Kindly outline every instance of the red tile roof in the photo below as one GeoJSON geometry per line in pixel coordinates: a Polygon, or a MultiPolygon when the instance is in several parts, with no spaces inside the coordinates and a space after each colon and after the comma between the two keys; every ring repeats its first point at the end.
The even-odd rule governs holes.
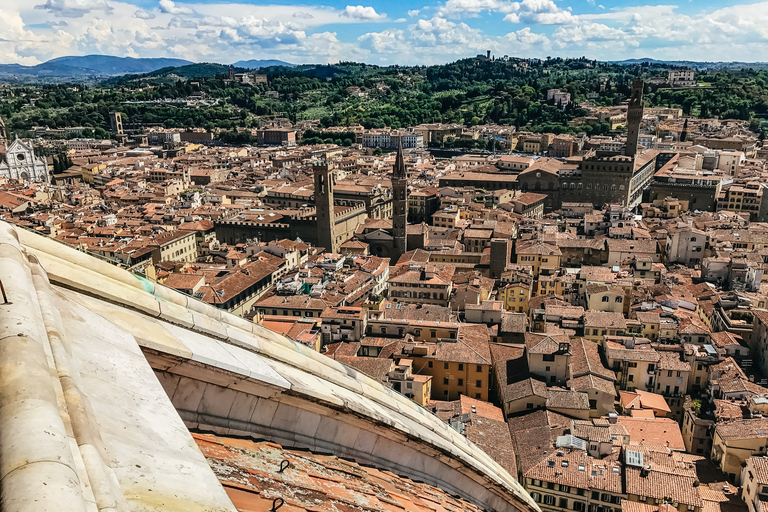
{"type": "Polygon", "coordinates": [[[477,507],[438,488],[399,477],[391,472],[363,466],[332,456],[318,455],[307,451],[289,450],[270,442],[260,442],[202,434],[192,435],[239,512],[269,511],[276,499],[284,499],[284,504],[279,510],[289,512],[303,511],[324,512],[336,512],[356,510],[377,511],[480,511],[477,507]],[[281,472],[277,472],[285,460],[289,466],[281,472]]]}

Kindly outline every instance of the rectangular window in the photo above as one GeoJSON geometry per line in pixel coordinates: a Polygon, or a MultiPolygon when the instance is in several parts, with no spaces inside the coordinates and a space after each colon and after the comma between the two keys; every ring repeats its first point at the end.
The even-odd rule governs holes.
{"type": "Polygon", "coordinates": [[[463,363],[459,363],[458,365],[458,369],[459,371],[463,371],[464,369],[464,365],[463,363]]]}
{"type": "Polygon", "coordinates": [[[477,380],[475,386],[475,387],[480,388],[482,387],[482,382],[481,380],[477,380]]]}
{"type": "Polygon", "coordinates": [[[444,363],[444,369],[447,370],[449,369],[449,363],[444,363]]]}
{"type": "Polygon", "coordinates": [[[433,361],[428,361],[428,366],[429,368],[433,368],[433,361]]]}
{"type": "Polygon", "coordinates": [[[459,378],[461,379],[458,379],[458,386],[463,386],[464,382],[463,384],[463,379],[459,378]]]}
{"type": "Polygon", "coordinates": [[[443,378],[443,383],[444,385],[448,385],[449,383],[449,379],[447,378],[443,378]]]}
{"type": "Polygon", "coordinates": [[[482,365],[476,365],[476,372],[480,373],[484,370],[482,370],[482,365]]]}

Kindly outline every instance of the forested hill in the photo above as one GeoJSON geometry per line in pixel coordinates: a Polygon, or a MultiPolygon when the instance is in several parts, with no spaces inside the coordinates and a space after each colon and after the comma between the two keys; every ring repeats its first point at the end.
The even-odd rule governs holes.
{"type": "MultiPolygon", "coordinates": [[[[95,86],[73,86],[69,84],[20,87],[0,101],[0,114],[12,130],[23,131],[35,126],[83,126],[107,128],[109,111],[123,111],[126,124],[158,123],[170,128],[195,126],[226,129],[258,126],[263,116],[285,116],[294,121],[317,119],[325,126],[405,127],[427,122],[462,123],[470,125],[485,123],[509,124],[535,131],[574,132],[567,122],[588,112],[578,106],[589,98],[593,105],[618,105],[627,99],[631,82],[637,77],[665,77],[670,65],[653,63],[626,65],[583,59],[518,60],[495,60],[474,58],[437,66],[381,67],[357,63],[326,65],[275,66],[259,70],[269,76],[266,84],[252,85],[226,82],[226,66],[201,64],[159,70],[149,74],[128,76],[95,86]],[[546,91],[553,87],[569,92],[576,103],[563,108],[546,101],[546,91]],[[204,102],[179,102],[186,98],[205,98],[204,102]]],[[[753,119],[756,127],[768,113],[768,70],[726,69],[697,73],[697,88],[671,90],[662,84],[646,84],[646,105],[678,107],[690,116],[753,119]]],[[[578,128],[595,133],[605,133],[607,125],[578,128]]]]}

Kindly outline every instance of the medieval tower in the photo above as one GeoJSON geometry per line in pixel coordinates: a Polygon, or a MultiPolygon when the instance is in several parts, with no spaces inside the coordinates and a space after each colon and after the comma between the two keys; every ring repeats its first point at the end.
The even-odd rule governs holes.
{"type": "Polygon", "coordinates": [[[407,225],[408,203],[407,173],[404,160],[402,142],[399,146],[393,170],[392,186],[393,190],[393,251],[391,262],[394,265],[407,250],[407,225]]]}
{"type": "Polygon", "coordinates": [[[643,116],[643,94],[644,84],[643,80],[638,78],[632,84],[631,96],[628,103],[627,120],[627,140],[626,144],[625,155],[635,157],[637,150],[640,126],[643,116]]]}
{"type": "Polygon", "coordinates": [[[330,163],[326,161],[313,163],[314,183],[314,192],[316,209],[317,225],[317,238],[318,246],[324,247],[327,252],[332,253],[338,252],[339,246],[335,228],[335,218],[333,188],[335,179],[335,175],[330,163]]]}
{"type": "Polygon", "coordinates": [[[2,118],[0,118],[0,154],[5,153],[7,145],[7,134],[6,127],[2,118]]]}

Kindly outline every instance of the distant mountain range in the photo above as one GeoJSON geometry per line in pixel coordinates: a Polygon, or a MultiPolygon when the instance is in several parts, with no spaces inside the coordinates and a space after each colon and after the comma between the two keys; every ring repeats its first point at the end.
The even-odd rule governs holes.
{"type": "Polygon", "coordinates": [[[68,77],[106,75],[119,75],[135,73],[148,73],[164,67],[174,67],[192,64],[192,62],[181,59],[159,58],[142,58],[120,57],[100,55],[88,55],[86,56],[72,56],[56,58],[35,66],[24,66],[16,64],[8,64],[0,65],[0,75],[21,75],[45,77],[68,77]]]}
{"type": "Polygon", "coordinates": [[[297,65],[286,62],[278,60],[251,60],[239,61],[232,64],[237,68],[254,69],[266,67],[277,66],[294,67],[297,65]]]}
{"type": "MultiPolygon", "coordinates": [[[[102,55],[88,55],[84,56],[69,56],[56,58],[34,66],[25,66],[17,64],[0,64],[0,77],[14,77],[64,78],[108,76],[117,76],[129,74],[143,74],[185,66],[191,66],[196,64],[185,59],[161,58],[141,58],[121,57],[102,55]]],[[[283,66],[292,67],[296,65],[278,60],[248,60],[237,62],[233,64],[236,68],[253,69],[275,66],[283,66]]],[[[225,68],[225,73],[228,66],[220,65],[225,68]]]]}
{"type": "Polygon", "coordinates": [[[638,59],[628,59],[620,61],[613,61],[613,63],[621,65],[634,65],[646,63],[658,65],[687,67],[698,70],[709,69],[743,69],[750,68],[759,69],[768,68],[768,62],[755,62],[751,63],[743,62],[713,62],[658,60],[650,58],[640,58],[638,59]]]}

